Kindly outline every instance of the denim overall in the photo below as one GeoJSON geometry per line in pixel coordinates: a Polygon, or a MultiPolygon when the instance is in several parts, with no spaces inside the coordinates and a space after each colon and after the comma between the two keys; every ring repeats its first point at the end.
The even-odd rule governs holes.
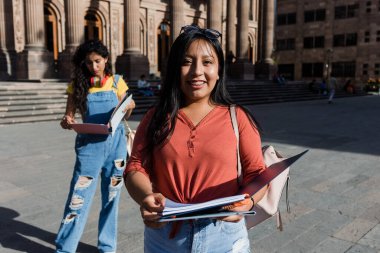
{"type": "MultiPolygon", "coordinates": [[[[109,135],[78,134],[75,141],[76,161],[68,197],[65,208],[64,215],[57,237],[56,242],[57,252],[76,252],[77,247],[87,219],[93,197],[95,193],[99,174],[101,178],[101,210],[99,218],[98,231],[98,248],[100,252],[116,252],[117,236],[117,228],[118,206],[121,188],[123,184],[123,180],[122,175],[125,168],[125,161],[127,152],[124,125],[120,124],[113,136],[109,135]]],[[[113,110],[118,103],[117,95],[112,91],[89,93],[87,99],[87,112],[83,122],[90,123],[98,123],[107,124],[113,110]]]]}

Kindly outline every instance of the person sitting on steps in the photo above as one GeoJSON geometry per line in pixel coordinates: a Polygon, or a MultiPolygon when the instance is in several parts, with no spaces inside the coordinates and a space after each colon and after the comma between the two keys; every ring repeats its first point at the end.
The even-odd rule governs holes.
{"type": "Polygon", "coordinates": [[[139,93],[145,96],[153,96],[154,94],[152,88],[150,87],[150,83],[145,80],[145,76],[143,73],[140,77],[140,79],[138,81],[138,87],[139,93]]]}

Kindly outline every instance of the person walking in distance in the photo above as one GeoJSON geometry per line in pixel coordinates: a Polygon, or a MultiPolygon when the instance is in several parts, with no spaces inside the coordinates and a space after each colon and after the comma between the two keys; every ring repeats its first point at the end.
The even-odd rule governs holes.
{"type": "Polygon", "coordinates": [[[333,97],[334,98],[337,87],[337,81],[335,77],[331,77],[328,83],[328,87],[329,93],[328,102],[330,105],[333,101],[333,97]]]}
{"type": "MultiPolygon", "coordinates": [[[[99,174],[101,179],[101,208],[98,225],[98,248],[100,252],[116,252],[117,240],[117,222],[120,191],[123,184],[123,172],[125,167],[127,151],[124,124],[119,124],[114,135],[86,134],[77,134],[75,143],[76,160],[62,222],[59,229],[56,240],[56,252],[75,253],[89,213],[92,200],[95,193],[99,174]]],[[[62,128],[71,130],[71,124],[75,122],[75,114],[78,110],[84,123],[107,124],[113,110],[126,93],[128,86],[120,76],[112,74],[109,59],[109,53],[106,47],[98,40],[91,40],[79,45],[73,57],[74,68],[72,80],[67,89],[68,96],[65,114],[60,123],[62,128]]],[[[135,105],[133,101],[124,109],[126,113],[125,118],[129,117],[135,105]]]]}

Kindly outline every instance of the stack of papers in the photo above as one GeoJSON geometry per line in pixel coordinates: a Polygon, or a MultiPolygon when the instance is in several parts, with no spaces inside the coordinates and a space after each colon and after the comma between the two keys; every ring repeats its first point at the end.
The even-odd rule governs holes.
{"type": "Polygon", "coordinates": [[[183,214],[187,213],[196,212],[203,210],[219,207],[220,207],[244,200],[246,197],[245,193],[240,195],[237,195],[228,197],[220,198],[209,201],[196,204],[184,204],[175,202],[168,199],[166,199],[166,202],[165,207],[162,214],[163,217],[170,216],[174,216],[183,214]]]}

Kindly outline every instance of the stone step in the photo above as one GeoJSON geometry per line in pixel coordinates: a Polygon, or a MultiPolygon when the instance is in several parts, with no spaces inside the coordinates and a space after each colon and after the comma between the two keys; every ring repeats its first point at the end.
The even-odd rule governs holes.
{"type": "Polygon", "coordinates": [[[63,92],[59,90],[44,90],[40,91],[24,90],[25,91],[19,90],[7,90],[5,91],[0,91],[0,97],[11,96],[25,96],[44,95],[65,95],[65,92],[63,92]]]}
{"type": "Polygon", "coordinates": [[[0,92],[7,91],[29,91],[31,90],[36,91],[40,91],[47,90],[45,91],[52,90],[58,90],[64,92],[66,91],[67,85],[68,84],[51,84],[31,83],[26,83],[21,84],[13,83],[10,85],[9,83],[5,84],[0,83],[0,92]]]}
{"type": "Polygon", "coordinates": [[[26,111],[43,110],[61,108],[65,108],[65,105],[62,103],[48,103],[46,104],[28,105],[15,105],[6,107],[2,106],[0,106],[0,112],[5,112],[22,111],[26,111]]]}
{"type": "Polygon", "coordinates": [[[65,111],[65,107],[58,107],[56,108],[50,108],[38,110],[28,110],[4,111],[0,111],[0,118],[14,118],[21,117],[45,115],[60,115],[61,118],[65,111]]]}
{"type": "Polygon", "coordinates": [[[7,100],[1,101],[0,99],[0,107],[10,106],[31,105],[35,105],[54,104],[65,104],[67,99],[65,98],[61,98],[57,99],[48,99],[26,100],[7,100]]]}
{"type": "Polygon", "coordinates": [[[42,94],[38,95],[28,95],[10,96],[0,96],[0,101],[10,101],[25,100],[29,101],[38,100],[45,100],[49,99],[52,100],[58,99],[67,98],[67,95],[60,94],[54,95],[45,95],[42,94]]]}
{"type": "Polygon", "coordinates": [[[0,125],[10,124],[27,123],[37,122],[50,121],[57,121],[61,119],[62,118],[62,114],[53,114],[49,115],[29,115],[22,117],[20,117],[0,118],[0,125]]]}
{"type": "MultiPolygon", "coordinates": [[[[10,85],[5,85],[4,82],[0,82],[0,124],[8,124],[45,121],[58,120],[62,117],[65,111],[67,95],[66,94],[66,88],[67,84],[37,83],[18,83],[10,85]]],[[[325,99],[328,97],[310,92],[305,84],[300,82],[296,82],[290,83],[284,86],[280,86],[271,82],[262,82],[258,83],[250,81],[244,81],[240,82],[229,82],[227,88],[232,98],[238,103],[244,105],[284,102],[320,99],[325,99]]],[[[130,90],[134,95],[134,99],[136,104],[136,108],[133,113],[134,115],[143,114],[157,101],[158,96],[149,97],[145,97],[140,94],[134,84],[129,84],[130,90]]],[[[336,98],[348,96],[342,91],[337,91],[336,98]]]]}

